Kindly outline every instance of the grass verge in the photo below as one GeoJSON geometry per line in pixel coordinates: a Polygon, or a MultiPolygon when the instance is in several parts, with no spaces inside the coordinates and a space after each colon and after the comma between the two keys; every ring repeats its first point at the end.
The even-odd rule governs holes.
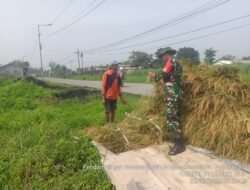
{"type": "MultiPolygon", "coordinates": [[[[99,94],[93,93],[86,90],[77,88],[50,86],[50,87],[37,84],[33,81],[21,80],[16,80],[9,78],[0,78],[0,139],[0,189],[58,189],[112,189],[112,185],[104,170],[91,170],[83,166],[86,165],[102,166],[100,156],[95,146],[91,144],[91,139],[82,136],[82,128],[86,128],[91,125],[95,125],[99,126],[103,124],[103,120],[104,110],[99,99],[99,94]]],[[[130,103],[127,107],[119,107],[117,111],[117,121],[122,120],[125,111],[132,111],[137,105],[139,96],[127,96],[130,103]]]]}

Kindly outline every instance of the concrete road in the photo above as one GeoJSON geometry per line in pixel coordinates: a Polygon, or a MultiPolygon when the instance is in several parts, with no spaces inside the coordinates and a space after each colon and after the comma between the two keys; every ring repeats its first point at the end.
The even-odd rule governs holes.
{"type": "MultiPolygon", "coordinates": [[[[77,86],[90,87],[94,88],[101,89],[101,81],[96,81],[80,80],[76,80],[66,79],[56,78],[44,77],[43,80],[55,83],[61,84],[65,84],[77,86]]],[[[125,83],[125,85],[122,89],[123,92],[140,95],[147,96],[151,95],[153,92],[153,90],[154,88],[152,84],[131,83],[125,83]]]]}

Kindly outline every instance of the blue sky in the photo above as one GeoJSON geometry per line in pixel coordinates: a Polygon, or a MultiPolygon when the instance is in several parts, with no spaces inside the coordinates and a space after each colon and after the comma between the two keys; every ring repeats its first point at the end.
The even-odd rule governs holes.
{"type": "MultiPolygon", "coordinates": [[[[59,29],[66,24],[71,22],[92,0],[74,0],[72,4],[51,27],[41,27],[42,37],[44,65],[47,69],[50,60],[59,62],[73,68],[77,66],[76,60],[70,61],[75,58],[74,51],[78,48],[82,51],[102,46],[117,41],[124,39],[164,23],[193,9],[211,1],[212,0],[177,0],[173,1],[169,0],[107,0],[99,7],[79,22],[73,25],[69,28],[51,37],[46,37],[51,33],[59,29]]],[[[31,66],[35,67],[39,67],[39,56],[37,36],[37,25],[50,23],[63,9],[71,0],[0,0],[0,64],[5,64],[16,59],[24,59],[30,61],[31,66]]],[[[250,0],[230,0],[230,1],[216,8],[198,16],[174,26],[133,42],[125,44],[124,46],[143,42],[191,30],[227,20],[245,15],[250,13],[250,0]]],[[[227,54],[232,54],[238,57],[246,56],[250,56],[250,26],[237,30],[210,37],[171,46],[177,49],[184,46],[193,47],[200,51],[201,57],[206,48],[214,47],[214,49],[218,50],[217,57],[227,54]]],[[[166,46],[172,43],[223,30],[244,24],[250,24],[250,17],[210,29],[175,38],[136,48],[133,50],[138,50],[158,46],[166,46]]],[[[115,60],[121,61],[126,60],[129,54],[125,52],[133,49],[121,50],[111,54],[98,53],[94,54],[84,54],[84,65],[94,65],[105,64],[115,60]]],[[[145,50],[149,53],[154,53],[155,49],[145,50]]],[[[103,0],[96,0],[96,5],[103,0]]],[[[123,46],[123,45],[114,47],[118,48],[123,46]]]]}

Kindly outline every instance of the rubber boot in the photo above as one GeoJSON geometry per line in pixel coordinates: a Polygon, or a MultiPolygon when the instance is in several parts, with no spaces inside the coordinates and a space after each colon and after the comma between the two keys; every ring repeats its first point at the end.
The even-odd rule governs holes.
{"type": "Polygon", "coordinates": [[[171,148],[168,154],[172,156],[175,155],[179,154],[185,151],[186,149],[186,147],[184,141],[181,139],[177,140],[175,140],[174,146],[171,148]]]}

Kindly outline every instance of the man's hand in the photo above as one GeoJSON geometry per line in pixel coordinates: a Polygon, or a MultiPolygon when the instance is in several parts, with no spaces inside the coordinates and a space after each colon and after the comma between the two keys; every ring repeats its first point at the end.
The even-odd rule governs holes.
{"type": "Polygon", "coordinates": [[[148,72],[148,77],[153,78],[155,78],[156,74],[153,72],[148,72]]]}
{"type": "Polygon", "coordinates": [[[127,103],[126,99],[123,98],[123,96],[120,96],[120,98],[121,102],[125,105],[127,105],[127,103]]]}

